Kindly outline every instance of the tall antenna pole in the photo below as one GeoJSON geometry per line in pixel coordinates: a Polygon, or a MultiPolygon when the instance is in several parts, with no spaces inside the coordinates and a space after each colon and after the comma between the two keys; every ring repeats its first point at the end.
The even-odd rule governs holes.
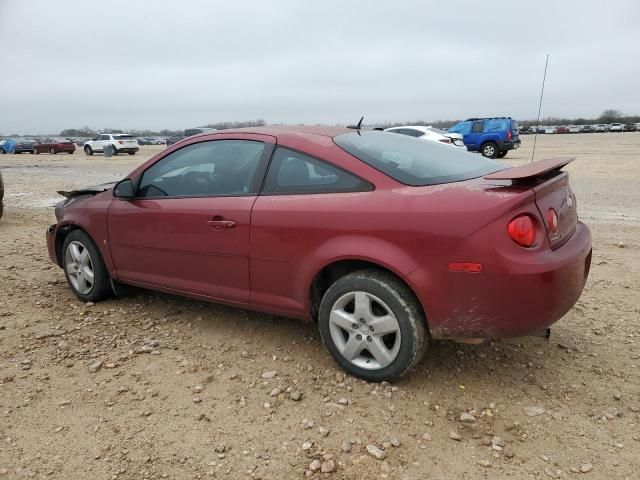
{"type": "Polygon", "coordinates": [[[531,161],[533,162],[534,158],[537,138],[540,121],[541,110],[543,98],[545,82],[546,80],[547,71],[549,56],[547,53],[546,58],[543,80],[540,98],[538,114],[535,134],[534,138],[534,142],[531,161]]]}

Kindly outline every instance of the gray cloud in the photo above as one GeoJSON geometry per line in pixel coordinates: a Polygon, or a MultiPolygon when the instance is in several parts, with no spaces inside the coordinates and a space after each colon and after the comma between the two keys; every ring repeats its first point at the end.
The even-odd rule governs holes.
{"type": "Polygon", "coordinates": [[[517,118],[535,118],[545,54],[551,53],[543,116],[595,116],[609,106],[631,114],[640,112],[640,3],[633,1],[495,1],[430,2],[417,0],[375,1],[328,1],[274,0],[270,2],[242,1],[179,1],[0,0],[0,132],[54,132],[68,127],[179,128],[220,121],[263,118],[269,122],[340,123],[354,122],[363,113],[370,122],[418,119],[452,119],[475,115],[509,114],[517,118]]]}

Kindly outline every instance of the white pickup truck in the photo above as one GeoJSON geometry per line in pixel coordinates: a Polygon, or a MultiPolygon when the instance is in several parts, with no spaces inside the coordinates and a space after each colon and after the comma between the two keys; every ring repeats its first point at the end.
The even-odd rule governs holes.
{"type": "Polygon", "coordinates": [[[97,152],[99,153],[104,151],[105,146],[110,145],[115,148],[115,154],[122,153],[127,153],[130,155],[134,155],[139,149],[139,145],[137,139],[133,135],[127,134],[114,134],[104,133],[98,135],[93,139],[85,142],[83,148],[86,155],[92,155],[97,152]]]}

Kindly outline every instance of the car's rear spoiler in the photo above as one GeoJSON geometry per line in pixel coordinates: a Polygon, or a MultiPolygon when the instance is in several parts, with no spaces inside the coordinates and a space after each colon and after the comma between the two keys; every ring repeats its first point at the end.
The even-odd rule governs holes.
{"type": "Polygon", "coordinates": [[[484,176],[485,179],[494,180],[522,180],[542,176],[549,172],[560,169],[575,160],[575,158],[556,158],[554,159],[547,159],[534,162],[533,163],[510,168],[489,174],[484,176]]]}

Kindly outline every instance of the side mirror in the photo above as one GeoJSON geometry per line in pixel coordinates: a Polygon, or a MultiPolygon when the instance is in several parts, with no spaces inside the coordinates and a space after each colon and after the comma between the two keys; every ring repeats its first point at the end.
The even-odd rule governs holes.
{"type": "Polygon", "coordinates": [[[135,197],[134,187],[133,183],[131,179],[124,179],[115,185],[114,190],[114,196],[119,198],[126,199],[131,199],[135,197]]]}

